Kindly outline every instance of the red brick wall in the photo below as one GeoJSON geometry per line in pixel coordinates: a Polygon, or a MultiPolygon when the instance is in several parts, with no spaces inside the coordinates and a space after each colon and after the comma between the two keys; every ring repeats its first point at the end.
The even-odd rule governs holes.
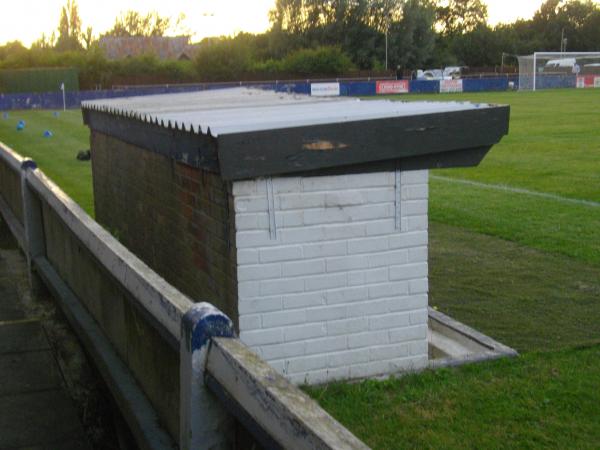
{"type": "Polygon", "coordinates": [[[217,175],[176,162],[167,157],[126,143],[92,130],[91,144],[96,220],[112,233],[128,248],[168,281],[195,301],[208,301],[221,309],[237,324],[237,284],[234,215],[230,184],[225,182],[217,175]]]}

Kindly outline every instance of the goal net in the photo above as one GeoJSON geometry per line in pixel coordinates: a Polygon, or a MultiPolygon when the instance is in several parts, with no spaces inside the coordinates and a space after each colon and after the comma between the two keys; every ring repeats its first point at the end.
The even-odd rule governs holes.
{"type": "Polygon", "coordinates": [[[533,54],[518,57],[519,67],[519,90],[533,90],[559,88],[592,87],[600,87],[600,52],[537,52],[533,54]]]}

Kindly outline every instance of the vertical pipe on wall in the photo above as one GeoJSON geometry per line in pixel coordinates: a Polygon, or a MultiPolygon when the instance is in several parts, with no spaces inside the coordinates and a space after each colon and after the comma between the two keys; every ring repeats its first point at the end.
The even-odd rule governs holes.
{"type": "Polygon", "coordinates": [[[402,189],[401,182],[402,173],[401,172],[401,168],[400,164],[397,164],[395,172],[395,227],[397,230],[402,231],[402,227],[401,225],[402,221],[401,206],[401,198],[402,194],[401,189],[402,189]]]}
{"type": "Polygon", "coordinates": [[[268,177],[266,180],[267,195],[268,205],[269,229],[270,239],[275,240],[277,237],[276,229],[275,212],[274,198],[273,189],[273,184],[272,177],[268,177]]]}

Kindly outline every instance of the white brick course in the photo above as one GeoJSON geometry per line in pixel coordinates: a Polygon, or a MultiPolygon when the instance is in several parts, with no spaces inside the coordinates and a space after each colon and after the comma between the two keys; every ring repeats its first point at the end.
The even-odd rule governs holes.
{"type": "Polygon", "coordinates": [[[389,268],[389,274],[390,280],[413,280],[419,278],[423,278],[427,277],[428,273],[428,267],[427,263],[416,263],[408,264],[409,263],[399,266],[394,266],[389,268]]]}
{"type": "Polygon", "coordinates": [[[282,342],[282,338],[283,330],[280,328],[273,329],[264,329],[249,331],[240,331],[240,339],[247,345],[252,347],[264,345],[269,344],[276,344],[282,342]]]}
{"type": "Polygon", "coordinates": [[[317,322],[319,323],[307,324],[298,326],[286,327],[284,330],[284,340],[287,342],[291,342],[300,340],[303,341],[307,339],[322,337],[327,336],[327,327],[325,322],[317,322]]]}
{"type": "Polygon", "coordinates": [[[343,241],[325,242],[313,244],[309,243],[303,243],[302,247],[303,251],[304,258],[320,258],[334,256],[339,256],[347,254],[347,241],[343,241]]]}
{"type": "Polygon", "coordinates": [[[306,310],[302,309],[297,309],[290,311],[280,311],[262,315],[262,327],[266,329],[269,328],[279,327],[287,325],[294,325],[304,323],[306,322],[306,310]]]}
{"type": "MultiPolygon", "coordinates": [[[[238,310],[240,317],[240,323],[241,321],[241,317],[257,313],[264,313],[282,310],[283,300],[282,296],[266,297],[247,298],[244,302],[239,304],[238,310]]],[[[245,329],[240,326],[240,330],[245,329]]]]}
{"type": "MultiPolygon", "coordinates": [[[[259,261],[262,263],[276,262],[283,261],[296,261],[302,258],[302,247],[297,245],[295,246],[290,246],[271,248],[267,248],[256,250],[259,254],[259,261]]],[[[238,250],[238,256],[241,251],[243,250],[238,250]]],[[[239,257],[238,258],[238,264],[240,264],[239,257]]]]}
{"type": "Polygon", "coordinates": [[[283,308],[286,310],[291,310],[299,308],[304,308],[316,306],[320,306],[325,304],[326,300],[325,294],[320,292],[313,293],[308,293],[294,294],[286,295],[283,299],[283,308]]]}
{"type": "Polygon", "coordinates": [[[368,289],[364,286],[360,286],[358,287],[351,287],[333,290],[330,290],[325,293],[326,297],[327,304],[349,303],[357,301],[363,301],[367,297],[368,289]]]}
{"type": "Polygon", "coordinates": [[[317,322],[337,320],[344,319],[348,317],[347,306],[344,304],[340,305],[335,305],[327,306],[319,308],[310,308],[305,310],[306,314],[306,321],[310,323],[317,322]]]}
{"type": "Polygon", "coordinates": [[[391,343],[412,341],[415,340],[421,341],[427,338],[427,333],[428,327],[427,323],[416,326],[404,327],[389,331],[389,337],[391,343]]]}
{"type": "Polygon", "coordinates": [[[307,340],[305,343],[305,352],[308,354],[313,354],[328,353],[340,351],[348,349],[347,336],[336,336],[334,337],[330,337],[319,339],[307,340]]]}
{"type": "Polygon", "coordinates": [[[270,235],[266,181],[262,179],[233,183],[238,269],[238,290],[240,339],[295,383],[319,383],[333,380],[385,374],[400,370],[421,368],[427,363],[427,237],[428,171],[402,172],[401,181],[401,229],[396,229],[395,172],[383,172],[333,176],[272,178],[276,234],[270,235]]]}
{"type": "Polygon", "coordinates": [[[304,275],[312,275],[321,274],[325,272],[325,260],[321,259],[315,260],[303,260],[291,262],[287,262],[282,264],[282,277],[292,277],[304,275]]]}
{"type": "Polygon", "coordinates": [[[259,259],[259,254],[258,250],[254,249],[240,249],[237,253],[237,263],[242,265],[251,264],[258,264],[260,260],[259,259]]]}

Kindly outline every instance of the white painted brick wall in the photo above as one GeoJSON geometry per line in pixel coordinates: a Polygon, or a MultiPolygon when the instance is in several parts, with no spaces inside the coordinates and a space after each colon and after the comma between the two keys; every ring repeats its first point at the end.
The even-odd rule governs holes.
{"type": "Polygon", "coordinates": [[[240,339],[295,383],[319,383],[340,379],[356,378],[422,368],[427,364],[427,239],[428,171],[410,171],[401,174],[401,229],[396,229],[395,172],[334,176],[273,178],[276,236],[271,238],[266,183],[264,179],[233,183],[237,248],[240,339]]]}

